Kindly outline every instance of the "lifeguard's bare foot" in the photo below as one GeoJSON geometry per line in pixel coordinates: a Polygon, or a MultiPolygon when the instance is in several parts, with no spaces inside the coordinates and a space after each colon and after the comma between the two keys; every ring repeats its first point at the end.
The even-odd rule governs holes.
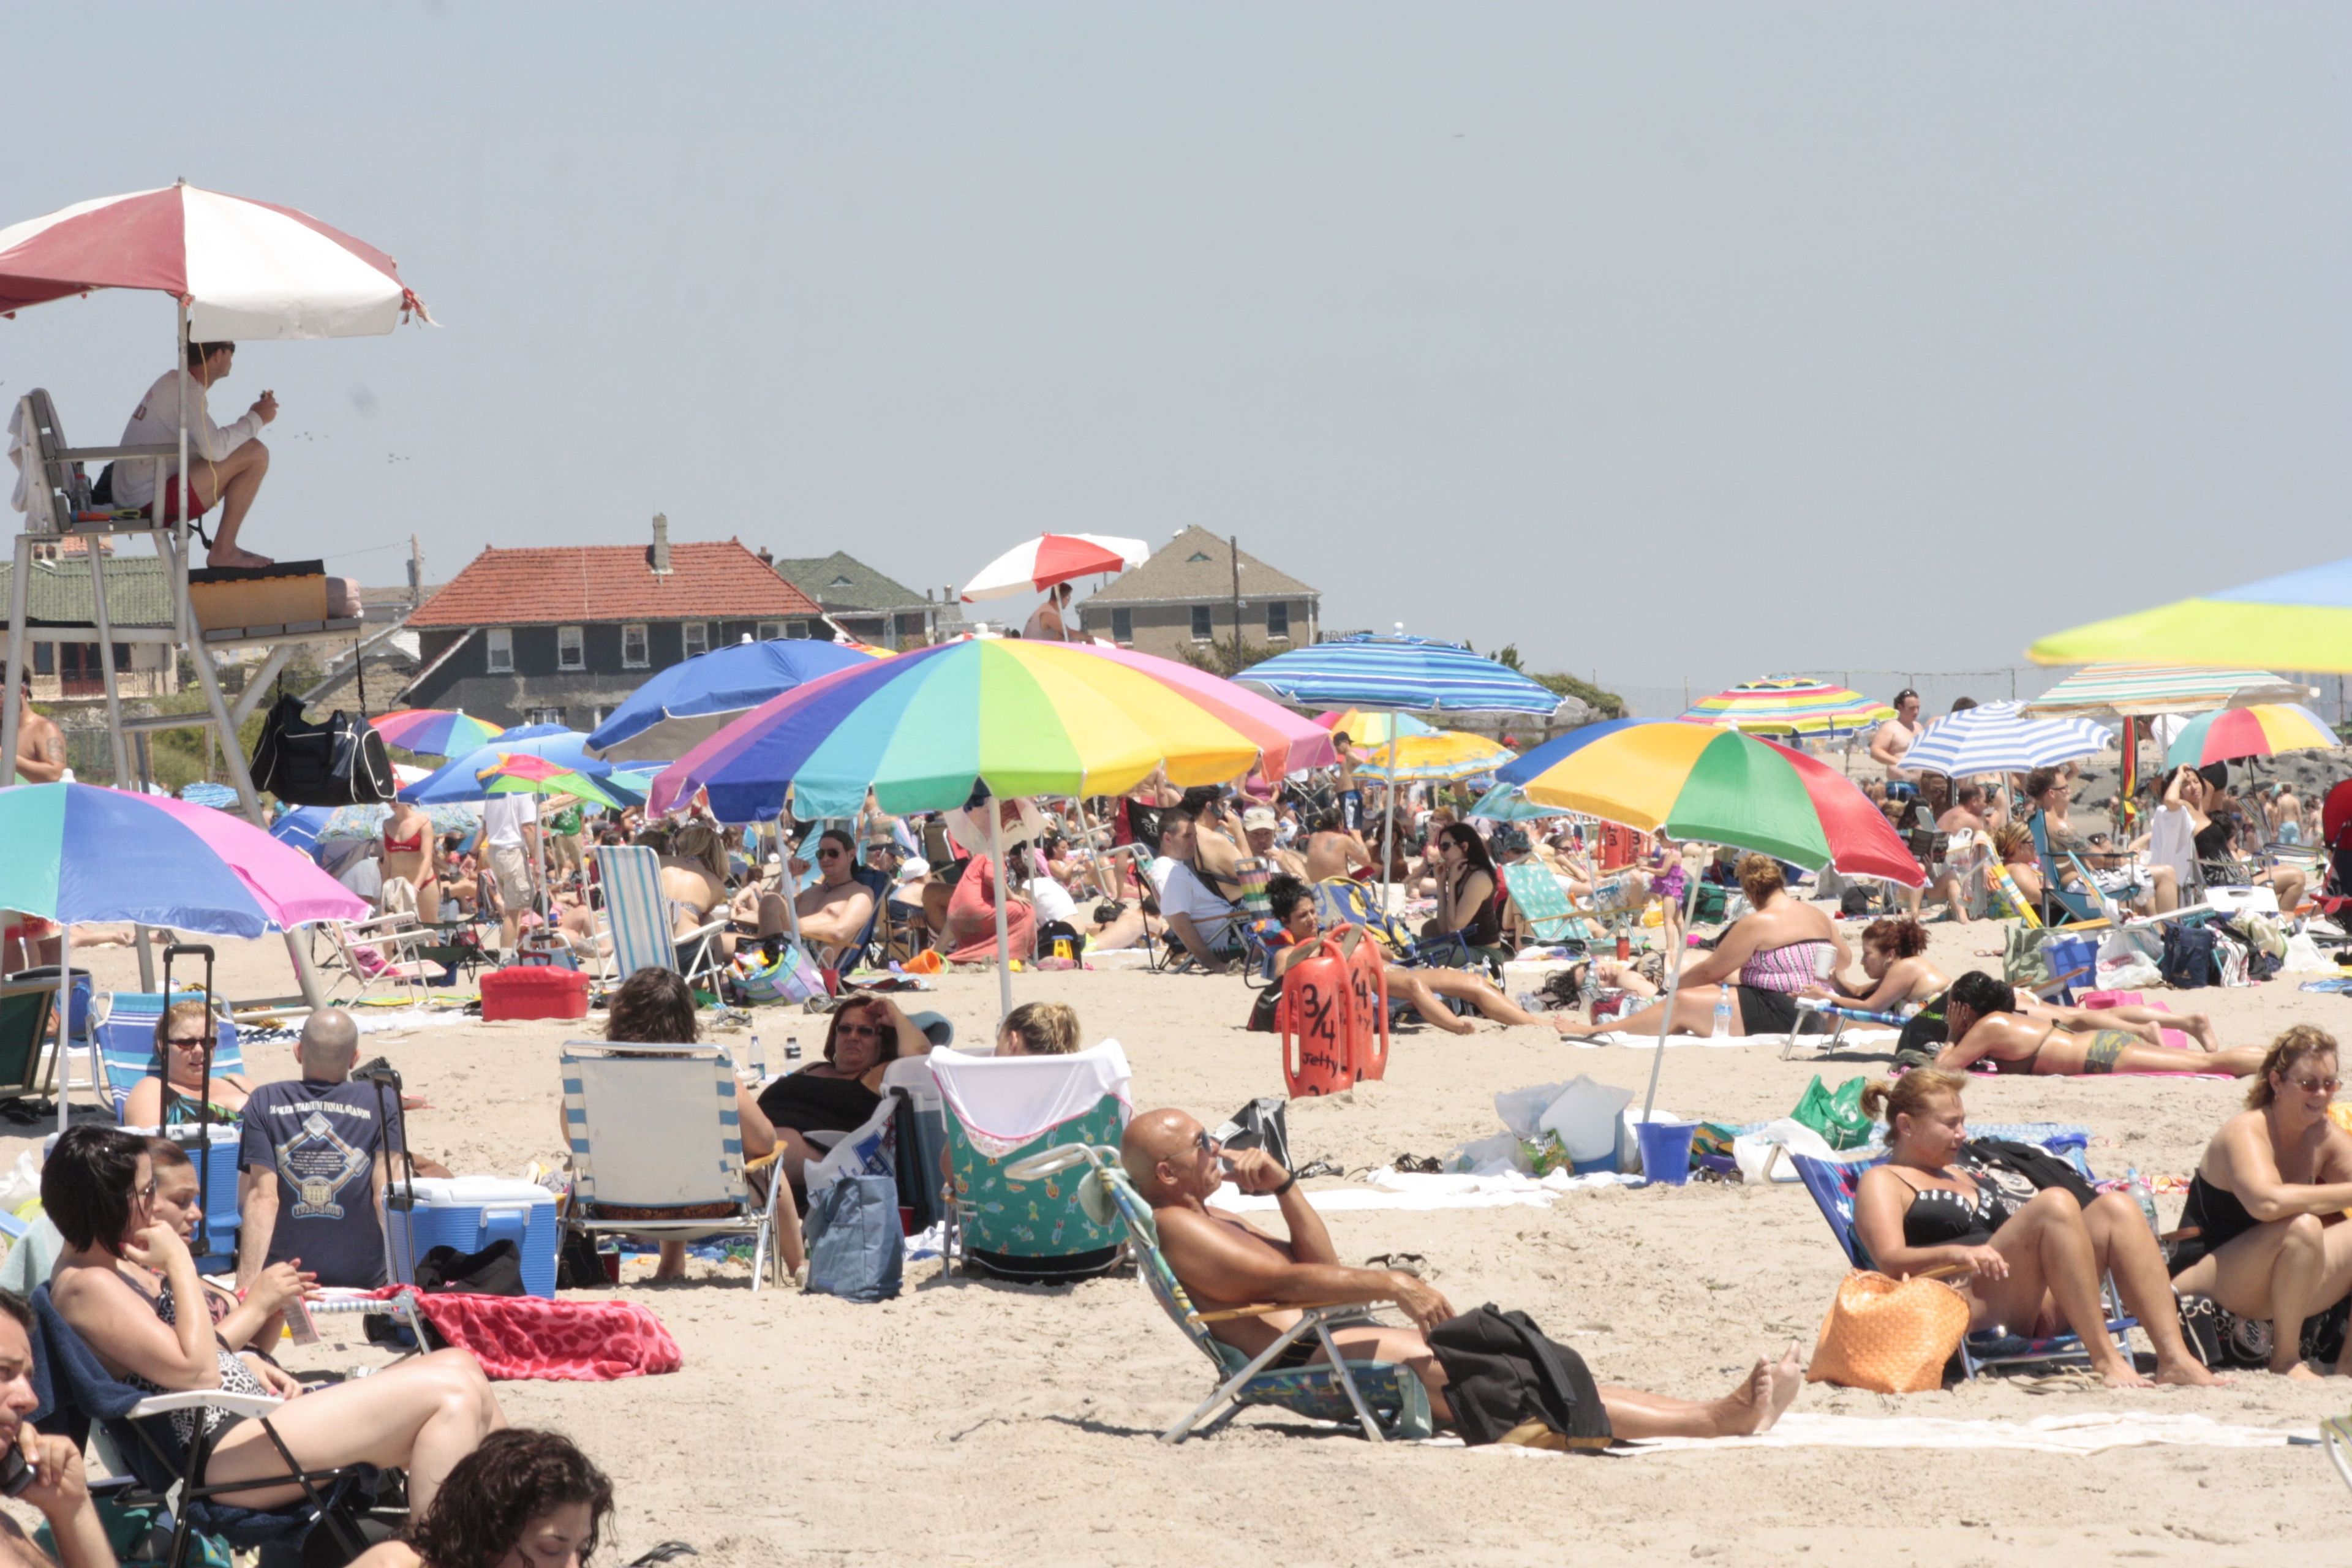
{"type": "Polygon", "coordinates": [[[233,547],[215,547],[207,552],[207,565],[211,567],[261,568],[276,564],[272,559],[254,552],[233,547]]]}

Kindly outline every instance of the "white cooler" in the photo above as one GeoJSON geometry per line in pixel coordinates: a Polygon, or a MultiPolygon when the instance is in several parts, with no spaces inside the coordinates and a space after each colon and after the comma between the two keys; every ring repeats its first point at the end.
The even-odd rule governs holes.
{"type": "MultiPolygon", "coordinates": [[[[390,1277],[396,1282],[413,1282],[413,1264],[436,1247],[446,1245],[462,1253],[477,1252],[500,1239],[514,1239],[520,1252],[524,1286],[531,1296],[554,1298],[560,1233],[554,1193],[517,1177],[466,1176],[450,1178],[419,1178],[414,1183],[415,1205],[413,1214],[388,1205],[385,1215],[390,1277]]],[[[404,1194],[407,1184],[396,1181],[390,1192],[404,1194]]]]}

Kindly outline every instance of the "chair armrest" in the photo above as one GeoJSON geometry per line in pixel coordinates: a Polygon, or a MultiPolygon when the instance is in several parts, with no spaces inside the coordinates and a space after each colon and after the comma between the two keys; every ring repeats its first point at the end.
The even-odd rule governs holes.
{"type": "Polygon", "coordinates": [[[217,1390],[200,1390],[161,1394],[142,1399],[127,1413],[131,1418],[137,1419],[173,1412],[195,1409],[215,1409],[247,1417],[264,1416],[285,1403],[276,1396],[246,1394],[217,1390]]]}
{"type": "Polygon", "coordinates": [[[156,443],[142,445],[60,448],[49,455],[57,459],[71,461],[131,459],[177,458],[178,449],[176,443],[156,443]]]}
{"type": "Polygon", "coordinates": [[[1234,1309],[1192,1313],[1192,1321],[1201,1324],[1261,1317],[1281,1311],[1318,1311],[1346,1308],[1359,1309],[1368,1313],[1378,1306],[1394,1304],[1393,1298],[1288,1303],[1258,1303],[1234,1309]]]}

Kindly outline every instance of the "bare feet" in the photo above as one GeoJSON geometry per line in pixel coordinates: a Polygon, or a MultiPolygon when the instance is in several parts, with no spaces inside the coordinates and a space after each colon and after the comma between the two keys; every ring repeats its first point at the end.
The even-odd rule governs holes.
{"type": "Polygon", "coordinates": [[[1792,1342],[1780,1360],[1770,1363],[1759,1357],[1744,1384],[1726,1399],[1725,1436],[1757,1435],[1768,1431],[1789,1408],[1801,1390],[1805,1375],[1798,1344],[1792,1342]]]}
{"type": "Polygon", "coordinates": [[[2324,1374],[2305,1363],[2298,1361],[2281,1373],[2291,1380],[2320,1382],[2325,1380],[2324,1374]]]}
{"type": "Polygon", "coordinates": [[[2180,1016],[2179,1028],[2201,1043],[2203,1048],[2209,1052],[2217,1052],[2222,1048],[2210,1016],[2203,1014],[2190,1014],[2180,1016]]]}
{"type": "Polygon", "coordinates": [[[207,567],[258,568],[275,564],[272,559],[240,548],[215,546],[207,552],[207,567]]]}
{"type": "Polygon", "coordinates": [[[2155,1386],[2155,1381],[2139,1373],[2128,1359],[2119,1357],[2109,1364],[2094,1369],[2105,1386],[2112,1388],[2143,1388],[2155,1386]]]}
{"type": "Polygon", "coordinates": [[[2235,1380],[2215,1375],[2192,1357],[2184,1356],[2179,1362],[2171,1363],[2159,1363],[2154,1380],[2158,1384],[2185,1386],[2230,1386],[2235,1380]]]}

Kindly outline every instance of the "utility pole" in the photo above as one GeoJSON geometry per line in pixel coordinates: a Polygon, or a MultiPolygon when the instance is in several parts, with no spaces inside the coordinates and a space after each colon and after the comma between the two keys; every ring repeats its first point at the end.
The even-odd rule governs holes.
{"type": "Polygon", "coordinates": [[[1239,574],[1240,567],[1237,536],[1229,536],[1229,547],[1232,556],[1232,602],[1234,631],[1233,669],[1228,673],[1237,675],[1243,667],[1241,598],[1239,574]]]}
{"type": "Polygon", "coordinates": [[[421,604],[422,560],[417,536],[412,532],[410,539],[411,554],[408,569],[409,604],[412,611],[421,604]]]}

